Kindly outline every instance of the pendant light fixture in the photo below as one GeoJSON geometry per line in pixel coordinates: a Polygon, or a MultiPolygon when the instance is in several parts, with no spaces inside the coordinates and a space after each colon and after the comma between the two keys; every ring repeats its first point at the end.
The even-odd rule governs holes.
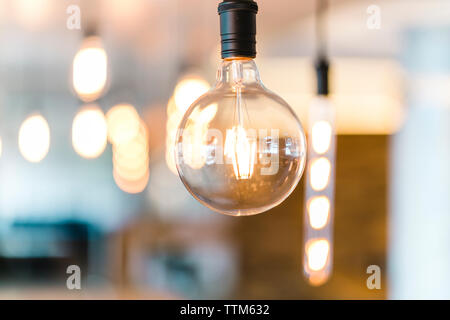
{"type": "Polygon", "coordinates": [[[249,0],[220,2],[218,9],[220,20],[222,62],[217,73],[216,85],[192,104],[182,119],[177,132],[175,155],[177,169],[182,182],[194,197],[209,208],[221,213],[235,216],[254,215],[268,210],[276,206],[286,199],[296,186],[303,172],[306,155],[306,144],[303,129],[297,117],[287,103],[281,98],[265,88],[260,79],[258,70],[254,60],[256,53],[256,16],[258,9],[256,2],[249,0]]]}
{"type": "Polygon", "coordinates": [[[305,233],[304,240],[304,272],[310,284],[317,286],[326,282],[330,276],[332,268],[333,238],[334,194],[334,176],[336,144],[335,111],[329,99],[329,81],[328,76],[329,64],[325,48],[323,15],[325,10],[325,0],[317,0],[316,24],[317,48],[316,72],[317,76],[317,95],[311,103],[309,111],[309,128],[308,132],[309,140],[305,203],[304,216],[305,233]]]}
{"type": "Polygon", "coordinates": [[[77,154],[86,159],[94,159],[100,156],[104,151],[107,145],[107,127],[104,113],[100,106],[93,101],[100,98],[105,92],[108,74],[108,58],[106,52],[103,47],[101,39],[98,35],[98,28],[96,19],[87,17],[83,24],[87,26],[83,33],[83,41],[80,49],[74,57],[72,68],[72,85],[75,92],[82,103],[89,103],[83,105],[78,112],[75,117],[72,124],[72,145],[77,154]]]}

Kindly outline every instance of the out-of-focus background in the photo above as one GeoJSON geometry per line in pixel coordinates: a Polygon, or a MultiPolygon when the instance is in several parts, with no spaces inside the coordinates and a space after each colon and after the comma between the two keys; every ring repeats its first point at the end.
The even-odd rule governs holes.
{"type": "MultiPolygon", "coordinates": [[[[218,0],[0,0],[0,298],[102,298],[319,299],[450,298],[450,91],[450,1],[441,0],[331,0],[327,16],[327,46],[331,62],[331,99],[337,111],[337,145],[335,193],[334,269],[329,282],[319,287],[310,286],[302,274],[304,178],[286,202],[262,215],[238,218],[218,215],[197,203],[182,186],[169,155],[178,121],[190,102],[212,85],[220,61],[218,0]],[[71,264],[81,267],[81,290],[67,290],[67,269],[71,264]],[[381,290],[367,288],[367,266],[381,267],[381,290]],[[75,18],[81,13],[80,30],[75,18]]],[[[316,83],[313,66],[316,45],[314,29],[315,1],[259,0],[256,62],[266,86],[287,100],[306,127],[309,104],[314,95],[316,83]]]]}

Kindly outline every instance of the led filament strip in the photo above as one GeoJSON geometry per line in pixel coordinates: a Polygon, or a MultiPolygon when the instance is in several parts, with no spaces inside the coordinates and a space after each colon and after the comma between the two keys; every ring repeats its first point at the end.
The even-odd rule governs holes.
{"type": "Polygon", "coordinates": [[[307,170],[304,223],[305,227],[304,246],[304,272],[311,285],[320,285],[327,281],[332,270],[333,242],[334,190],[334,177],[336,141],[335,136],[335,117],[333,107],[327,98],[318,96],[311,104],[309,112],[309,137],[307,170]]]}
{"type": "Polygon", "coordinates": [[[323,14],[326,8],[326,0],[317,0],[316,18],[317,56],[316,66],[317,78],[317,97],[312,101],[309,111],[309,135],[307,172],[304,217],[304,272],[310,284],[317,286],[326,282],[329,278],[332,270],[333,258],[333,236],[334,202],[335,163],[336,141],[335,111],[328,97],[329,91],[329,81],[328,76],[329,64],[326,56],[324,31],[323,14]]]}

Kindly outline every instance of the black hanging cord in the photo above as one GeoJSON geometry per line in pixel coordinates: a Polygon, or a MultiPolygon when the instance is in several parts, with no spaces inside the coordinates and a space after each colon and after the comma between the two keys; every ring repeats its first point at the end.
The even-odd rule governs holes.
{"type": "Polygon", "coordinates": [[[315,64],[317,79],[317,94],[327,96],[329,93],[329,62],[327,57],[326,36],[326,20],[324,16],[327,10],[327,0],[316,0],[315,33],[316,31],[316,66],[315,64]]]}

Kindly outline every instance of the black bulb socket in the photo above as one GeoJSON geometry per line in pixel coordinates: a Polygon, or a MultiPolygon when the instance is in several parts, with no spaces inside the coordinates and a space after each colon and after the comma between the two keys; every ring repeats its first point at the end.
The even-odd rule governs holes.
{"type": "Polygon", "coordinates": [[[315,65],[317,78],[317,94],[327,96],[329,93],[329,63],[327,59],[323,57],[319,57],[317,60],[315,65]]]}
{"type": "Polygon", "coordinates": [[[221,52],[222,59],[237,57],[243,57],[254,58],[256,55],[256,15],[258,11],[258,6],[256,2],[251,0],[225,0],[218,5],[218,13],[220,17],[221,52]]]}

